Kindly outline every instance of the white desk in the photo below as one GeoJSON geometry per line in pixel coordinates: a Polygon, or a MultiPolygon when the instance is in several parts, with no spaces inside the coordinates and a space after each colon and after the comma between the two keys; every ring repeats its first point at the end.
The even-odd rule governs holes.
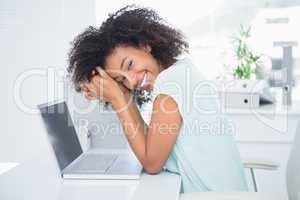
{"type": "Polygon", "coordinates": [[[90,180],[86,181],[70,180],[62,180],[60,176],[58,165],[48,138],[42,121],[39,115],[29,115],[25,113],[22,119],[17,121],[18,126],[27,131],[1,130],[8,133],[4,138],[0,137],[0,162],[15,162],[20,164],[14,168],[0,175],[0,200],[80,200],[84,199],[91,200],[95,199],[112,200],[148,200],[153,199],[174,200],[178,200],[181,178],[177,175],[164,172],[157,175],[142,174],[140,180],[90,180]],[[26,126],[22,126],[24,122],[26,126]]]}
{"type": "Polygon", "coordinates": [[[0,175],[0,199],[3,200],[53,200],[80,200],[84,199],[93,200],[105,199],[114,200],[127,200],[131,199],[136,200],[160,199],[167,200],[177,200],[179,195],[180,183],[180,177],[174,174],[163,172],[157,175],[151,175],[143,173],[140,180],[62,180],[59,176],[58,172],[55,166],[51,165],[47,162],[38,162],[36,163],[30,163],[22,164],[0,175]]]}

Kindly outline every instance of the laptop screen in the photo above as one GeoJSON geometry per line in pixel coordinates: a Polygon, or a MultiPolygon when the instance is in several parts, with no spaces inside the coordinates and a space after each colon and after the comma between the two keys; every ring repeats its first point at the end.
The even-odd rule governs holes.
{"type": "Polygon", "coordinates": [[[58,103],[51,105],[44,104],[38,106],[40,110],[43,120],[45,124],[50,141],[54,151],[61,171],[66,167],[73,161],[82,154],[82,149],[78,138],[71,118],[69,113],[68,108],[65,102],[60,102],[62,103],[58,103]]]}

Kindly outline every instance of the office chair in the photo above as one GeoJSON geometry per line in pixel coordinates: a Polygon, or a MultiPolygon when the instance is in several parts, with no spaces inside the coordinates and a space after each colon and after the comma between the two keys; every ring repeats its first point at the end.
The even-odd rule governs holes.
{"type": "MultiPolygon", "coordinates": [[[[294,142],[292,147],[287,166],[286,177],[287,183],[288,199],[289,200],[300,200],[300,121],[298,121],[294,142]]],[[[180,200],[277,200],[274,195],[270,196],[268,194],[257,192],[228,192],[230,193],[222,192],[197,192],[193,193],[184,194],[180,195],[180,200]]],[[[287,199],[277,199],[280,200],[287,200],[287,199]]]]}

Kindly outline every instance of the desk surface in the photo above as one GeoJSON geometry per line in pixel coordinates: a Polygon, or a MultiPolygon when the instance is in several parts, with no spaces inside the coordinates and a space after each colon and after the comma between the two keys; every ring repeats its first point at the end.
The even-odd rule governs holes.
{"type": "Polygon", "coordinates": [[[156,175],[142,174],[140,180],[62,180],[59,175],[57,167],[47,162],[41,162],[37,161],[35,164],[34,162],[21,164],[0,175],[0,200],[42,200],[78,200],[86,199],[93,200],[105,199],[116,200],[130,200],[128,199],[141,200],[155,199],[173,200],[178,199],[180,186],[180,177],[176,175],[165,172],[156,175]]]}
{"type": "Polygon", "coordinates": [[[276,103],[267,105],[263,105],[258,108],[253,108],[249,109],[243,108],[244,109],[232,108],[222,108],[225,113],[230,114],[237,114],[241,115],[254,114],[273,115],[279,115],[285,116],[287,115],[292,116],[296,116],[296,117],[300,116],[300,101],[294,101],[292,105],[286,106],[276,103]]]}

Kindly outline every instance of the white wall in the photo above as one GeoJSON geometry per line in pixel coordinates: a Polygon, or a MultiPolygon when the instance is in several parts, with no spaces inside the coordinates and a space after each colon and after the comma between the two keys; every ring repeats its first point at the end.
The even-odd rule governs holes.
{"type": "MultiPolygon", "coordinates": [[[[97,19],[96,23],[100,25],[103,20],[107,18],[107,13],[111,13],[124,6],[130,4],[135,4],[150,7],[157,11],[159,15],[170,23],[184,32],[190,43],[190,49],[195,62],[205,76],[209,78],[214,78],[222,73],[223,73],[224,56],[232,49],[232,37],[238,32],[240,24],[247,25],[251,24],[262,8],[280,8],[300,5],[299,0],[254,0],[250,1],[236,0],[221,0],[199,1],[195,0],[175,1],[169,2],[171,1],[149,0],[111,0],[105,3],[101,0],[96,0],[96,15],[97,19]]],[[[263,41],[259,41],[263,45],[267,43],[263,41]]]]}
{"type": "Polygon", "coordinates": [[[89,25],[95,25],[95,17],[94,0],[49,0],[45,1],[35,0],[20,1],[16,0],[0,0],[0,64],[1,68],[0,89],[2,93],[1,97],[0,122],[1,127],[0,134],[0,161],[14,161],[21,162],[37,158],[42,155],[41,151],[48,142],[45,138],[46,135],[38,114],[30,114],[24,111],[25,108],[35,108],[36,105],[53,99],[62,97],[62,92],[56,90],[61,84],[59,76],[55,75],[56,79],[47,83],[47,72],[49,76],[53,72],[64,71],[66,66],[66,56],[70,47],[69,43],[73,38],[77,34],[89,25]],[[16,90],[22,99],[14,96],[14,88],[16,85],[16,80],[21,82],[20,87],[16,90]],[[26,103],[25,107],[16,104],[21,102],[26,103]],[[42,74],[30,75],[34,71],[42,74]]]}

